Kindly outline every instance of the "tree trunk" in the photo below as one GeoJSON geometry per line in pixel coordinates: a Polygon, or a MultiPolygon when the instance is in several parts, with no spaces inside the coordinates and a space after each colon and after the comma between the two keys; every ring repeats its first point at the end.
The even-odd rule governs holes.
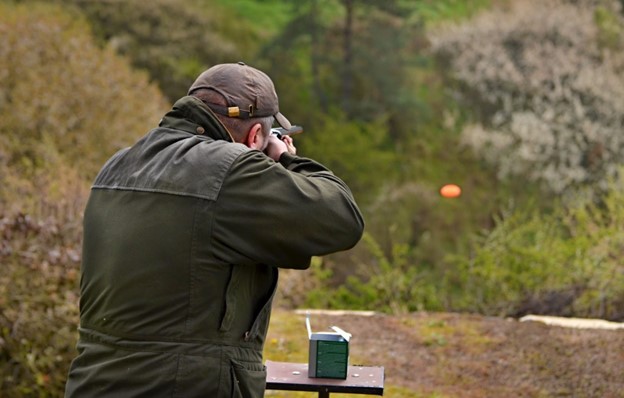
{"type": "Polygon", "coordinates": [[[318,100],[319,106],[323,112],[328,112],[328,107],[327,98],[321,84],[319,71],[320,57],[319,39],[318,8],[317,9],[318,0],[312,0],[310,15],[311,55],[312,90],[318,100]]]}
{"type": "Polygon", "coordinates": [[[342,88],[342,105],[347,117],[351,118],[352,114],[351,105],[351,100],[353,88],[353,54],[352,50],[353,30],[353,16],[354,0],[341,0],[345,8],[345,21],[343,35],[344,43],[343,41],[344,57],[343,61],[342,88]]]}

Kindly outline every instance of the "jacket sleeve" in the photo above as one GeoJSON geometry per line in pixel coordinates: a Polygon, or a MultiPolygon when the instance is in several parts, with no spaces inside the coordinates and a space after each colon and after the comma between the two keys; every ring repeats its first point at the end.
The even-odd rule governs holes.
{"type": "Polygon", "coordinates": [[[312,256],[319,256],[351,248],[360,240],[364,227],[363,217],[347,185],[324,166],[310,159],[283,154],[278,164],[258,151],[248,151],[240,156],[233,164],[222,186],[215,207],[212,244],[216,255],[223,261],[234,264],[264,264],[287,268],[308,268],[312,256]]]}

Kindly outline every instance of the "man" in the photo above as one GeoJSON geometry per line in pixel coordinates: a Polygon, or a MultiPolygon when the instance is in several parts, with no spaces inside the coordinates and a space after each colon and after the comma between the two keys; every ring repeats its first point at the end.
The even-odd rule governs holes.
{"type": "Polygon", "coordinates": [[[84,215],[84,236],[81,281],[79,354],[70,368],[65,397],[261,397],[264,393],[266,373],[261,358],[280,267],[306,270],[312,257],[347,249],[358,243],[363,231],[363,218],[346,184],[319,163],[297,156],[291,137],[280,139],[270,132],[273,120],[288,129],[291,123],[280,113],[273,83],[266,74],[243,63],[217,65],[202,73],[190,88],[188,95],[178,100],[157,127],[132,146],[117,153],[104,166],[96,178],[84,215]]]}

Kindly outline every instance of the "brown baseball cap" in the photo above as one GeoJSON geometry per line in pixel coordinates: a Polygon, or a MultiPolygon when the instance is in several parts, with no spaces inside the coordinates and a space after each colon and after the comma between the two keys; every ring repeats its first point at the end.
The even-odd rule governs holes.
{"type": "Polygon", "coordinates": [[[189,89],[188,96],[199,89],[210,89],[216,91],[224,97],[227,103],[227,107],[220,106],[215,104],[206,104],[215,112],[230,117],[236,117],[245,119],[259,117],[274,116],[276,121],[285,129],[289,129],[293,126],[279,111],[278,99],[273,82],[264,72],[247,65],[243,62],[216,65],[201,73],[189,89]]]}

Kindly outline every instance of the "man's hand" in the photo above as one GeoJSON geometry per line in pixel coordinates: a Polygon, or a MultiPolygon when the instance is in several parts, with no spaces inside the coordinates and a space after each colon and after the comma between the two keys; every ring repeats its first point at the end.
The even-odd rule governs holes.
{"type": "Polygon", "coordinates": [[[279,161],[280,156],[285,152],[295,155],[296,153],[296,148],[293,143],[293,139],[289,136],[283,136],[280,140],[276,135],[272,134],[268,138],[268,143],[264,151],[264,153],[275,161],[279,161]]]}

